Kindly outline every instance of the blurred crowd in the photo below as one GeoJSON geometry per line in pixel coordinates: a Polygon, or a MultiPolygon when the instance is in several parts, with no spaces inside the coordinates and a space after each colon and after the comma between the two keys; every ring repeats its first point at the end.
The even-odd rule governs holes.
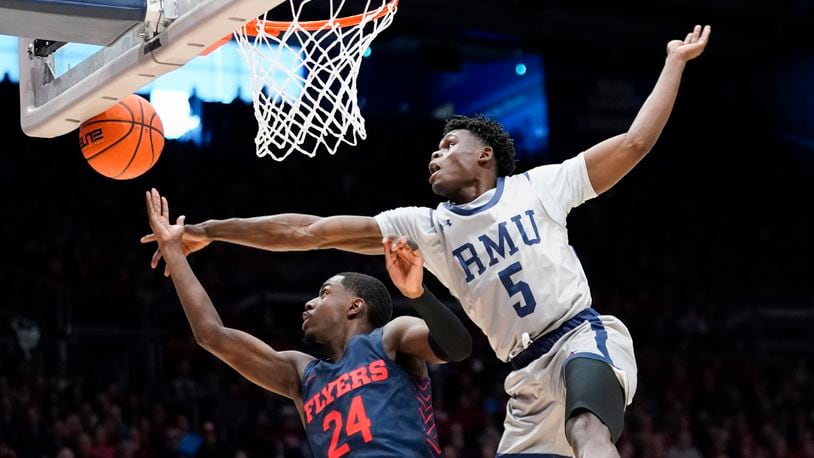
{"type": "MultiPolygon", "coordinates": [[[[150,390],[100,376],[92,371],[79,374],[43,374],[35,369],[38,357],[36,350],[30,361],[17,356],[17,370],[0,376],[0,457],[112,458],[117,457],[311,457],[296,409],[290,401],[254,386],[201,350],[188,336],[175,338],[169,344],[166,362],[175,372],[161,385],[150,390]]],[[[626,430],[618,444],[622,457],[675,458],[712,457],[793,458],[814,457],[814,397],[810,389],[814,375],[811,356],[791,357],[780,355],[729,355],[715,352],[671,354],[666,348],[653,349],[649,344],[639,346],[640,390],[627,415],[626,430]]],[[[436,421],[446,457],[494,457],[506,403],[501,381],[507,369],[490,357],[489,350],[481,345],[474,357],[462,363],[431,367],[436,421]]]]}
{"type": "MultiPolygon", "coordinates": [[[[5,244],[0,270],[0,458],[213,457],[310,457],[301,423],[291,402],[250,384],[195,344],[169,281],[148,266],[154,248],[137,243],[147,229],[142,193],[155,185],[169,198],[172,217],[184,213],[189,221],[285,212],[369,214],[406,204],[436,205],[426,183],[426,161],[440,133],[438,121],[407,119],[368,120],[371,137],[355,149],[313,159],[295,157],[273,164],[253,156],[254,121],[249,109],[241,104],[204,106],[205,147],[170,141],[154,171],[129,182],[115,182],[95,174],[84,162],[72,135],[47,141],[9,133],[0,174],[5,219],[0,232],[5,244]]],[[[569,223],[571,241],[584,264],[598,311],[619,316],[632,331],[640,373],[638,394],[627,412],[626,429],[618,444],[622,457],[814,458],[814,374],[810,274],[812,220],[808,180],[813,158],[790,147],[784,164],[766,163],[757,152],[779,147],[766,139],[739,144],[739,181],[722,185],[721,178],[732,166],[721,142],[700,146],[668,132],[651,157],[612,192],[572,212],[569,223]]],[[[268,253],[216,243],[189,258],[228,326],[246,330],[279,348],[300,348],[299,314],[322,281],[338,271],[357,270],[387,279],[382,259],[336,252],[268,253]]],[[[493,457],[501,433],[506,397],[501,383],[509,367],[496,360],[481,333],[469,323],[477,344],[472,357],[462,363],[431,367],[436,419],[446,457],[493,457]]],[[[550,153],[523,156],[520,169],[569,157],[588,145],[552,139],[550,153]]],[[[5,125],[19,122],[14,102],[0,112],[5,125]]],[[[17,86],[1,83],[2,100],[15,100],[17,86]]],[[[447,292],[430,278],[431,289],[455,307],[447,292]]],[[[411,313],[397,302],[397,313],[411,313]]]]}

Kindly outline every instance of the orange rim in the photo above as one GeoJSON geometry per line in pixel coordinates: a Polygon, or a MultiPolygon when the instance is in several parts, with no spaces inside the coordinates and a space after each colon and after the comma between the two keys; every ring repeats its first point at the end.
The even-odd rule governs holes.
{"type": "MultiPolygon", "coordinates": [[[[374,10],[355,15],[328,20],[306,21],[298,23],[298,29],[308,31],[314,31],[336,27],[345,27],[357,25],[365,21],[378,19],[395,10],[398,4],[399,0],[391,0],[390,2],[374,10]]],[[[246,35],[251,36],[256,36],[260,27],[269,35],[277,35],[288,30],[293,22],[287,21],[263,21],[256,19],[245,24],[246,35]]]]}

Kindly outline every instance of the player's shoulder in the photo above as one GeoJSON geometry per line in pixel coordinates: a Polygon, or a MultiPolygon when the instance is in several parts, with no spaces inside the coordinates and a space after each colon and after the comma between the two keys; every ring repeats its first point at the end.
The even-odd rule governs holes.
{"type": "Polygon", "coordinates": [[[295,368],[297,374],[301,379],[310,363],[318,362],[318,359],[306,353],[294,350],[288,350],[284,351],[279,351],[278,355],[285,360],[295,368]]]}
{"type": "Polygon", "coordinates": [[[387,345],[389,344],[393,344],[400,341],[410,331],[422,326],[426,327],[426,323],[420,318],[413,316],[397,316],[382,327],[382,340],[385,345],[385,348],[392,348],[387,345]]]}
{"type": "Polygon", "coordinates": [[[411,316],[398,316],[387,323],[382,329],[382,339],[395,333],[401,333],[405,332],[414,326],[419,326],[425,323],[423,320],[417,317],[411,316]]]}

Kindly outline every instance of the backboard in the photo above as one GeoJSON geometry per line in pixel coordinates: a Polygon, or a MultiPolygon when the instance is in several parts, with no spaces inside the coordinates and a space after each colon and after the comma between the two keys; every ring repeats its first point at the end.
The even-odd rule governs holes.
{"type": "Polygon", "coordinates": [[[43,0],[23,2],[11,0],[0,0],[0,11],[5,19],[14,16],[14,21],[0,22],[0,33],[22,35],[19,41],[21,111],[21,127],[28,136],[50,138],[73,131],[85,120],[97,115],[121,99],[150,83],[160,76],[181,67],[211,45],[252,19],[277,6],[286,0],[180,0],[172,1],[150,0],[43,0]],[[53,50],[62,43],[73,40],[106,45],[89,58],[57,77],[54,71],[53,50]],[[61,28],[54,28],[54,21],[64,24],[61,28]],[[7,23],[24,24],[21,29],[7,23]],[[127,15],[119,14],[121,9],[126,9],[127,15]]]}

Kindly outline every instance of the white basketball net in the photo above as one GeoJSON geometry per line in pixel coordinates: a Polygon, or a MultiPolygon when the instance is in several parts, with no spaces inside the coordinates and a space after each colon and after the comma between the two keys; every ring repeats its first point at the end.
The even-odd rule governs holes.
{"type": "Polygon", "coordinates": [[[363,55],[377,35],[391,24],[396,10],[397,0],[367,0],[364,11],[357,16],[358,23],[348,25],[341,12],[346,0],[330,0],[331,7],[330,18],[318,23],[299,20],[303,6],[313,0],[300,0],[296,7],[293,0],[289,2],[293,19],[282,33],[267,32],[262,25],[269,23],[265,15],[259,19],[255,37],[250,35],[250,27],[242,27],[234,35],[251,74],[254,111],[258,124],[258,131],[255,140],[258,156],[270,156],[280,162],[296,150],[312,158],[320,148],[334,154],[341,143],[356,145],[358,139],[366,139],[364,120],[357,104],[357,80],[363,55]],[[318,30],[307,30],[317,24],[318,30]]]}

